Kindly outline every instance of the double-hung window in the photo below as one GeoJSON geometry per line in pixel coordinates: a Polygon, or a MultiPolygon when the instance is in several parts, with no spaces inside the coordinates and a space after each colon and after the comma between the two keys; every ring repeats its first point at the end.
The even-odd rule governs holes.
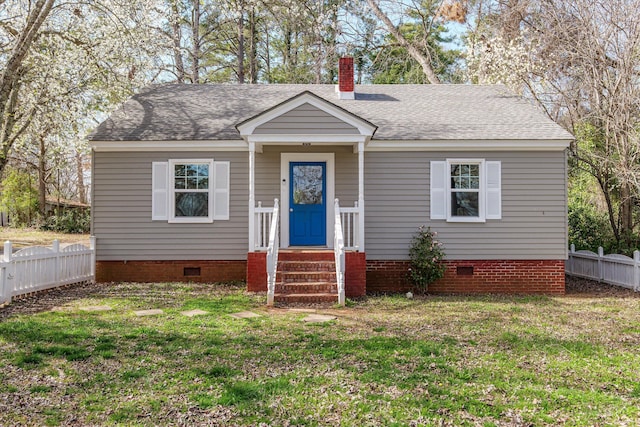
{"type": "Polygon", "coordinates": [[[480,170],[483,162],[450,162],[449,167],[450,185],[448,190],[450,193],[450,213],[449,217],[463,219],[481,219],[481,201],[480,192],[481,191],[480,170]]]}
{"type": "Polygon", "coordinates": [[[486,161],[482,159],[449,159],[445,161],[432,161],[430,166],[431,194],[430,202],[431,206],[431,219],[445,219],[450,222],[484,222],[488,219],[501,219],[501,161],[486,161]]]}
{"type": "Polygon", "coordinates": [[[210,159],[171,159],[166,162],[152,162],[152,220],[163,220],[173,223],[209,223],[215,220],[229,220],[229,162],[210,159]]]}
{"type": "Polygon", "coordinates": [[[210,177],[213,172],[213,160],[204,161],[194,160],[169,160],[171,190],[172,196],[169,201],[170,209],[169,222],[211,222],[213,213],[213,200],[212,187],[210,183],[210,177]]]}

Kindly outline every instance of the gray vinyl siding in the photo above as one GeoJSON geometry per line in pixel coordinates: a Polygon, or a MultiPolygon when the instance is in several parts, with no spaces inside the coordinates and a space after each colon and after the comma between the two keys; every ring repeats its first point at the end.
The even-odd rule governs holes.
{"type": "MultiPolygon", "coordinates": [[[[95,152],[93,167],[93,225],[92,232],[97,238],[97,257],[98,261],[122,260],[245,260],[248,248],[248,207],[249,191],[248,152],[189,153],[165,152],[158,153],[138,152],[95,152]],[[170,224],[166,221],[151,221],[151,162],[173,159],[204,159],[212,157],[217,161],[230,161],[230,219],[226,221],[216,221],[212,224],[170,224]]],[[[276,146],[264,148],[264,153],[256,153],[255,201],[262,201],[263,206],[273,206],[273,198],[280,198],[280,156],[282,152],[301,152],[300,147],[276,146]]],[[[336,196],[340,198],[343,206],[352,206],[357,197],[358,185],[357,156],[351,146],[305,147],[304,152],[335,152],[336,196]]]]}
{"type": "Polygon", "coordinates": [[[238,152],[201,153],[195,152],[162,152],[158,153],[140,152],[95,152],[93,168],[93,199],[92,203],[93,233],[97,238],[97,257],[98,261],[120,260],[246,260],[248,244],[248,152],[238,152]],[[230,219],[225,221],[219,220],[209,224],[170,224],[166,221],[151,221],[152,177],[151,168],[154,161],[160,162],[170,159],[208,159],[230,162],[230,219]]]}
{"type": "MultiPolygon", "coordinates": [[[[553,152],[476,153],[390,152],[365,152],[365,227],[367,260],[407,259],[410,239],[420,225],[427,225],[438,232],[448,259],[566,259],[566,162],[564,152],[553,152]],[[429,220],[430,161],[449,158],[469,158],[502,161],[502,219],[478,223],[449,223],[444,220],[429,220]]],[[[221,152],[217,153],[177,152],[95,152],[93,169],[93,233],[97,238],[97,259],[101,261],[115,260],[245,260],[248,244],[248,152],[221,152]],[[231,169],[230,206],[230,221],[216,221],[212,224],[175,224],[151,220],[151,162],[183,158],[199,159],[212,157],[218,161],[229,161],[231,169]]],[[[272,206],[274,198],[280,198],[280,157],[282,152],[335,152],[336,195],[344,207],[353,205],[358,193],[358,157],[350,146],[314,146],[309,147],[287,146],[264,146],[264,153],[256,153],[255,201],[262,201],[264,206],[272,206]]]]}
{"type": "Polygon", "coordinates": [[[346,134],[360,134],[357,128],[307,103],[298,107],[271,120],[259,126],[254,130],[253,134],[281,134],[285,135],[292,134],[312,134],[317,135],[346,134]]]}
{"type": "MultiPolygon", "coordinates": [[[[256,203],[261,200],[264,206],[273,206],[273,199],[281,197],[280,191],[281,179],[280,174],[282,153],[297,153],[301,152],[316,153],[334,152],[335,156],[335,195],[340,201],[341,206],[351,207],[358,198],[358,157],[351,146],[329,146],[325,147],[318,145],[302,148],[295,146],[264,146],[264,153],[256,153],[255,192],[256,203]]],[[[326,201],[332,203],[334,201],[326,201]]]]}
{"type": "Polygon", "coordinates": [[[564,151],[552,152],[517,152],[509,153],[487,152],[482,153],[384,152],[370,152],[365,154],[365,226],[367,259],[374,260],[407,259],[411,237],[420,225],[427,225],[438,233],[438,237],[443,243],[447,259],[461,260],[486,259],[565,259],[567,243],[566,161],[564,151]],[[488,220],[484,223],[456,223],[443,220],[430,220],[430,161],[444,160],[448,158],[464,158],[502,161],[502,220],[488,220]]]}

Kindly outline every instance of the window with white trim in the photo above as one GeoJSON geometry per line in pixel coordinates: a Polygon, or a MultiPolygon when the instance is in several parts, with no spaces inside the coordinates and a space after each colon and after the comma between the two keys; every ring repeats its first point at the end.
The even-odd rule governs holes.
{"type": "Polygon", "coordinates": [[[196,160],[169,160],[170,182],[170,201],[169,222],[211,222],[213,218],[213,200],[212,187],[210,183],[210,176],[213,171],[213,160],[200,161],[196,160]]]}
{"type": "Polygon", "coordinates": [[[501,161],[486,161],[482,159],[448,159],[444,161],[432,161],[430,174],[431,180],[431,219],[445,219],[450,222],[484,222],[488,219],[501,219],[501,161]]]}
{"type": "Polygon", "coordinates": [[[153,162],[152,167],[152,220],[163,220],[173,223],[209,223],[215,220],[229,220],[229,162],[210,159],[171,159],[166,162],[153,162]]]}
{"type": "Polygon", "coordinates": [[[482,199],[481,192],[480,169],[484,162],[461,162],[453,161],[448,164],[449,174],[449,186],[448,190],[450,203],[448,219],[471,220],[483,220],[481,206],[482,199]]]}

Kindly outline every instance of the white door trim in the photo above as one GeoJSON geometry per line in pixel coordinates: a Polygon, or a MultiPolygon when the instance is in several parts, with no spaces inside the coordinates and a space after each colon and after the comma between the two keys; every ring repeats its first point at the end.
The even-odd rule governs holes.
{"type": "Polygon", "coordinates": [[[335,178],[334,153],[281,153],[281,204],[281,216],[280,232],[281,247],[285,248],[289,247],[289,184],[289,178],[290,162],[326,162],[326,234],[327,248],[333,248],[334,222],[335,178]]]}

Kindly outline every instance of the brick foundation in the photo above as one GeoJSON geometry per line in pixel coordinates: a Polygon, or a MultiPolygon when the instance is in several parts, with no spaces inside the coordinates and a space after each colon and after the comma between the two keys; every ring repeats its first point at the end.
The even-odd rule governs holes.
{"type": "Polygon", "coordinates": [[[238,281],[245,281],[247,261],[125,261],[97,261],[96,266],[96,282],[114,282],[118,281],[137,282],[191,282],[208,283],[238,281]]]}
{"type": "Polygon", "coordinates": [[[366,293],[366,255],[362,252],[345,252],[345,296],[351,298],[364,296],[366,293]]]}
{"type": "MultiPolygon", "coordinates": [[[[564,260],[475,260],[473,261],[447,261],[445,277],[430,286],[429,293],[511,293],[534,294],[565,294],[564,260]]],[[[164,282],[169,281],[210,283],[247,280],[248,291],[266,291],[266,252],[248,253],[248,261],[97,261],[96,266],[96,281],[101,282],[123,281],[138,282],[164,282]]],[[[347,297],[357,297],[369,292],[405,292],[412,289],[408,276],[409,261],[378,261],[366,260],[365,253],[347,252],[345,256],[345,289],[347,297]]]]}
{"type": "Polygon", "coordinates": [[[366,265],[366,276],[367,292],[405,292],[412,289],[408,275],[409,261],[377,261],[367,260],[366,265]]]}
{"type": "MultiPolygon", "coordinates": [[[[565,294],[565,284],[564,260],[473,260],[471,261],[446,261],[447,269],[443,278],[429,286],[429,293],[491,293],[514,294],[565,294]]],[[[367,261],[367,268],[366,279],[368,292],[405,292],[412,289],[408,276],[409,261],[367,261]]]]}
{"type": "Polygon", "coordinates": [[[247,290],[251,292],[267,292],[267,275],[266,266],[267,262],[266,257],[266,252],[249,252],[248,254],[246,274],[247,282],[247,290]]]}

